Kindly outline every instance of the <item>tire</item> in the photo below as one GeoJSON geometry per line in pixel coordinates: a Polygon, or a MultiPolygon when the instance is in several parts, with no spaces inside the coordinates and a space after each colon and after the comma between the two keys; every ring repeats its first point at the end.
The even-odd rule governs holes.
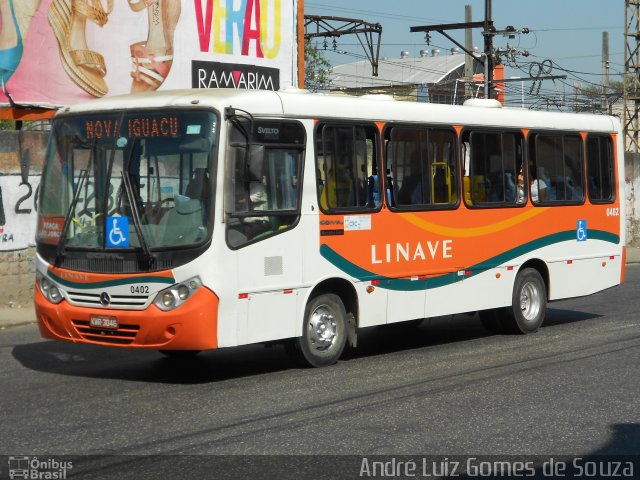
{"type": "Polygon", "coordinates": [[[299,361],[307,366],[316,367],[328,366],[337,362],[344,350],[348,334],[345,308],[340,298],[334,294],[322,294],[310,300],[305,310],[302,336],[293,340],[293,348],[289,350],[299,361]]]}
{"type": "Polygon", "coordinates": [[[505,316],[502,323],[510,332],[526,334],[535,332],[539,329],[543,322],[545,317],[547,301],[546,287],[541,275],[536,269],[530,268],[525,268],[517,274],[515,282],[512,299],[512,307],[506,309],[505,316]]]}

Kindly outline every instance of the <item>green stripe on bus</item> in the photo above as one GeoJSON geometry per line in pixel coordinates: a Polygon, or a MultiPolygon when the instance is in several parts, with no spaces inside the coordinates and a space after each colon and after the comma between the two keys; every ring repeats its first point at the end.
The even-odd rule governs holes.
{"type": "MultiPolygon", "coordinates": [[[[471,274],[462,276],[457,272],[453,272],[420,280],[399,279],[384,277],[368,271],[350,262],[336,252],[330,247],[324,244],[320,246],[320,254],[328,261],[342,271],[360,281],[366,281],[379,280],[379,287],[397,291],[416,291],[440,287],[452,284],[461,280],[506,263],[513,259],[538,249],[558,243],[576,239],[576,230],[560,232],[531,241],[472,266],[465,268],[471,270],[471,274]]],[[[588,230],[588,239],[599,240],[619,245],[619,236],[606,231],[596,230],[588,230]]]]}

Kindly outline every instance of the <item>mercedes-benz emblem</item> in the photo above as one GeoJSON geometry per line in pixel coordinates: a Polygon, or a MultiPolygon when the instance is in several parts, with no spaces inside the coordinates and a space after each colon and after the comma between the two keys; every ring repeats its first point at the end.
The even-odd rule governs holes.
{"type": "Polygon", "coordinates": [[[102,292],[100,295],[100,302],[103,306],[107,306],[110,304],[111,300],[110,295],[106,292],[102,292]]]}

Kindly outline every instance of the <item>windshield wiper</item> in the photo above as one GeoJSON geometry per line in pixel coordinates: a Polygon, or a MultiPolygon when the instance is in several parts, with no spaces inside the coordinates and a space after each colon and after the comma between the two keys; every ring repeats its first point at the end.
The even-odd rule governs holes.
{"type": "Polygon", "coordinates": [[[133,223],[137,235],[140,241],[140,245],[143,252],[147,268],[151,268],[155,261],[142,230],[140,214],[138,210],[138,205],[136,200],[128,169],[129,168],[130,158],[129,158],[121,174],[125,192],[128,200],[131,211],[133,223]]]}
{"type": "Polygon", "coordinates": [[[75,207],[79,199],[82,187],[88,176],[88,169],[81,170],[79,180],[74,191],[74,196],[66,214],[60,239],[57,245],[55,264],[56,267],[60,267],[62,261],[64,256],[67,239],[67,235],[75,207]]]}

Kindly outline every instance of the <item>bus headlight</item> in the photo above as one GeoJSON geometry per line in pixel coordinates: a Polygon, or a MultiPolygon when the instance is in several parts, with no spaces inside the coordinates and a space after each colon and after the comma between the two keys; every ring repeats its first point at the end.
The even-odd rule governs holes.
{"type": "Polygon", "coordinates": [[[175,306],[176,301],[175,296],[174,298],[173,292],[169,291],[162,293],[162,305],[168,309],[170,309],[175,306]]]}
{"type": "Polygon", "coordinates": [[[43,295],[48,300],[53,303],[57,304],[61,302],[63,298],[62,294],[58,287],[54,284],[42,274],[40,272],[36,272],[36,277],[37,283],[43,295]]]}
{"type": "Polygon", "coordinates": [[[185,281],[163,290],[158,293],[153,303],[159,308],[164,311],[168,311],[178,307],[179,306],[189,299],[202,284],[202,283],[199,277],[194,277],[185,281]]]}
{"type": "Polygon", "coordinates": [[[62,296],[59,290],[55,285],[51,285],[49,289],[49,299],[54,303],[58,303],[62,300],[62,296]]]}
{"type": "Polygon", "coordinates": [[[185,285],[180,285],[177,290],[178,295],[179,299],[183,301],[187,299],[189,297],[190,293],[189,287],[185,285]]]}

